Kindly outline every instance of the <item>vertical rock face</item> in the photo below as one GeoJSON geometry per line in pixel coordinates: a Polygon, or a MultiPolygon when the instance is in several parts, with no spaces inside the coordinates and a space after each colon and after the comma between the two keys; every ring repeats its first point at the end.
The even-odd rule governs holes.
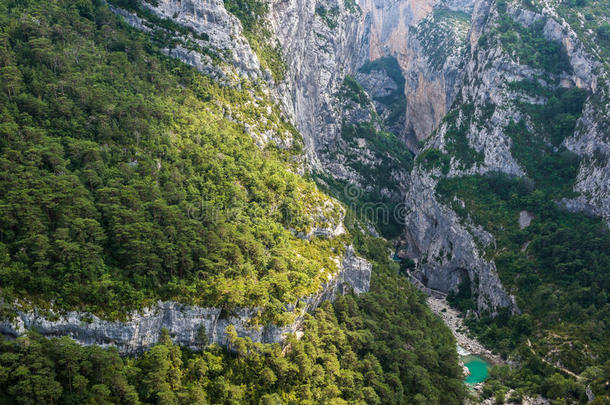
{"type": "Polygon", "coordinates": [[[153,5],[145,2],[141,3],[162,19],[170,19],[181,26],[189,28],[202,35],[204,39],[197,41],[205,48],[211,48],[233,65],[242,74],[248,77],[255,78],[260,75],[260,69],[259,62],[246,39],[242,36],[242,28],[238,19],[226,11],[222,0],[157,0],[153,5]]]}
{"type": "MultiPolygon", "coordinates": [[[[359,208],[373,211],[379,226],[387,226],[391,208],[400,203],[405,194],[411,155],[398,141],[395,148],[379,148],[375,145],[387,137],[382,131],[402,132],[405,120],[394,120],[395,112],[404,96],[404,80],[400,72],[394,77],[382,66],[372,67],[365,73],[361,69],[369,60],[369,41],[372,34],[371,15],[360,8],[354,1],[336,0],[283,0],[270,3],[269,20],[280,46],[287,68],[285,81],[275,84],[274,92],[304,138],[307,158],[312,172],[320,179],[330,180],[345,203],[366,200],[371,207],[359,208]]],[[[399,115],[404,117],[404,103],[399,115]]]]}
{"type": "Polygon", "coordinates": [[[365,13],[370,14],[371,26],[371,31],[369,43],[369,58],[372,60],[393,54],[402,66],[407,66],[410,58],[408,44],[410,31],[418,22],[426,17],[432,12],[435,1],[429,0],[420,1],[414,0],[396,0],[392,1],[374,0],[362,0],[358,3],[365,13]]]}
{"type": "Polygon", "coordinates": [[[466,38],[470,22],[469,14],[472,10],[473,4],[472,0],[442,1],[392,1],[364,0],[359,3],[364,11],[370,17],[371,23],[369,46],[369,58],[373,60],[386,56],[395,56],[406,80],[405,92],[406,104],[403,113],[405,123],[400,134],[412,150],[417,150],[418,142],[428,137],[436,127],[453,102],[456,94],[456,86],[460,80],[460,63],[465,50],[466,38]]]}
{"type": "Polygon", "coordinates": [[[353,248],[349,246],[346,251],[339,274],[328,282],[319,292],[303,299],[303,310],[297,311],[293,305],[289,305],[288,309],[296,312],[297,317],[294,323],[284,326],[252,324],[252,320],[259,313],[259,309],[240,308],[227,315],[219,308],[205,308],[183,305],[176,302],[160,302],[155,306],[134,314],[125,322],[101,320],[90,313],[72,312],[58,316],[57,319],[49,319],[35,311],[18,312],[17,320],[0,322],[0,334],[16,337],[32,328],[47,337],[69,336],[78,342],[85,345],[115,346],[122,354],[137,354],[154,345],[160,337],[162,329],[167,329],[174,343],[197,350],[200,346],[198,334],[203,326],[209,342],[224,346],[228,343],[225,329],[232,324],[240,337],[250,337],[254,342],[269,343],[280,343],[286,334],[293,333],[301,327],[304,313],[313,311],[325,300],[332,300],[338,295],[352,291],[358,294],[370,290],[371,264],[355,255],[353,248]]]}
{"type": "MultiPolygon", "coordinates": [[[[395,1],[361,0],[358,8],[346,7],[344,1],[289,0],[271,3],[270,19],[288,67],[287,81],[278,86],[277,91],[305,139],[308,157],[315,170],[325,170],[336,162],[331,158],[321,156],[320,152],[338,143],[342,121],[352,122],[343,105],[337,105],[333,98],[347,75],[355,76],[375,103],[376,111],[384,120],[388,115],[381,100],[380,86],[402,86],[405,100],[400,111],[386,127],[402,138],[412,150],[416,150],[419,142],[429,136],[453,103],[461,77],[461,64],[467,43],[473,0],[422,1],[402,0],[395,1]],[[374,71],[376,77],[369,77],[360,70],[365,63],[387,57],[396,58],[406,85],[399,84],[381,70],[374,71]],[[325,10],[326,17],[320,17],[320,10],[325,10]]],[[[330,170],[335,174],[345,170],[336,167],[330,170]]]]}
{"type": "Polygon", "coordinates": [[[362,63],[364,57],[363,50],[367,35],[367,21],[362,19],[361,11],[355,6],[348,10],[343,0],[326,0],[317,2],[310,0],[283,0],[270,3],[270,21],[281,46],[283,56],[288,70],[285,82],[278,85],[276,92],[286,110],[290,115],[304,137],[307,157],[315,170],[324,170],[326,162],[321,161],[318,152],[337,142],[341,129],[342,113],[335,107],[334,96],[338,91],[346,75],[353,73],[356,67],[362,63]]]}
{"type": "MultiPolygon", "coordinates": [[[[609,115],[603,113],[603,109],[597,108],[591,103],[587,103],[574,136],[566,140],[565,146],[583,157],[576,182],[575,190],[581,194],[577,197],[564,202],[568,209],[592,214],[603,217],[610,226],[610,121],[609,115]]],[[[610,110],[610,105],[607,87],[603,97],[606,112],[610,110]]]]}
{"type": "MultiPolygon", "coordinates": [[[[417,142],[426,139],[437,126],[454,101],[463,75],[463,60],[466,50],[466,40],[468,31],[470,27],[470,15],[461,10],[452,10],[441,5],[435,8],[429,16],[419,22],[414,28],[408,44],[412,57],[406,74],[407,80],[406,92],[407,96],[405,139],[411,148],[417,149],[417,142]]],[[[468,6],[463,10],[469,10],[468,6]]]]}
{"type": "Polygon", "coordinates": [[[494,241],[492,235],[481,229],[462,224],[456,213],[436,200],[434,192],[437,181],[432,175],[416,167],[413,172],[409,191],[407,195],[406,204],[411,210],[407,217],[406,231],[407,255],[416,259],[417,265],[413,275],[428,287],[443,292],[456,291],[462,283],[469,280],[476,306],[480,310],[488,310],[493,313],[498,307],[515,307],[514,298],[506,293],[498,276],[494,263],[483,258],[477,244],[488,245],[494,241]]]}

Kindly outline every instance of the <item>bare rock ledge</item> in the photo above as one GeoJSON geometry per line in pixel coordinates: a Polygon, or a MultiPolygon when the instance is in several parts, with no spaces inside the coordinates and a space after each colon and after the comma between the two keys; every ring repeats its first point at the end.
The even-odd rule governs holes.
{"type": "MultiPolygon", "coordinates": [[[[281,327],[273,324],[261,326],[249,326],[249,320],[257,314],[260,309],[254,308],[242,308],[227,316],[222,313],[221,308],[211,307],[207,308],[185,305],[175,302],[158,302],[156,306],[132,314],[127,322],[101,320],[90,313],[73,311],[59,315],[56,320],[49,320],[35,310],[25,312],[19,311],[15,320],[0,322],[0,331],[3,335],[15,338],[32,328],[47,337],[70,336],[79,343],[85,345],[115,346],[123,354],[135,354],[140,353],[154,345],[158,340],[163,328],[167,329],[174,343],[194,349],[198,349],[197,334],[200,327],[204,326],[210,343],[216,343],[225,347],[227,343],[226,327],[233,324],[239,337],[250,337],[254,342],[267,343],[280,343],[287,334],[294,333],[301,327],[305,313],[314,311],[324,300],[332,300],[339,294],[344,294],[351,291],[357,294],[369,291],[372,265],[355,254],[353,247],[349,246],[346,250],[341,268],[336,277],[330,280],[317,293],[301,299],[306,303],[293,324],[281,327]]],[[[294,310],[294,305],[288,305],[287,310],[294,310]]]]}

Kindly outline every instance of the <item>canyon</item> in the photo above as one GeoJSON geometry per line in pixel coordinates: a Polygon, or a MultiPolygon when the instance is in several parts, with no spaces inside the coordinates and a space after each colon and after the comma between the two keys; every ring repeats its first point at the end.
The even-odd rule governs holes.
{"type": "MultiPolygon", "coordinates": [[[[426,286],[446,293],[455,292],[468,279],[478,312],[496,313],[501,307],[520,313],[514,296],[502,284],[493,260],[484,251],[495,244],[495,236],[439,200],[436,189],[440,179],[497,172],[519,177],[527,176],[522,165],[513,155],[506,125],[526,118],[515,101],[526,96],[508,87],[511,82],[536,80],[555,89],[579,87],[589,94],[574,134],[564,140],[562,145],[581,158],[574,190],[578,196],[556,202],[569,210],[600,216],[610,222],[608,108],[608,67],[602,64],[548,2],[533,11],[514,2],[501,11],[492,0],[387,1],[363,0],[357,4],[347,0],[276,0],[266,3],[268,12],[255,18],[269,36],[269,48],[280,54],[284,66],[275,66],[247,40],[251,34],[221,0],[160,0],[141,4],[156,20],[113,6],[111,10],[136,29],[149,33],[160,31],[173,37],[175,44],[162,50],[168,56],[177,58],[227,86],[238,86],[241,79],[255,80],[280,107],[282,115],[302,133],[305,159],[300,170],[317,176],[324,185],[330,180],[358,188],[357,195],[381,196],[405,211],[396,221],[400,227],[398,253],[414,261],[415,267],[411,273],[426,286]],[[552,80],[539,78],[543,70],[514,60],[497,39],[497,27],[504,15],[525,27],[541,26],[544,39],[564,47],[570,71],[552,72],[552,80]],[[467,165],[462,157],[451,153],[451,125],[459,125],[466,134],[466,147],[481,158],[467,165]],[[384,151],[360,132],[365,126],[373,138],[386,131],[400,141],[400,145],[413,154],[407,165],[395,146],[384,151]],[[448,156],[446,168],[426,167],[413,157],[435,149],[448,156]],[[187,29],[179,32],[155,25],[158,18],[187,29]],[[471,105],[468,117],[461,109],[471,105]]],[[[111,338],[98,331],[108,328],[95,324],[84,328],[92,332],[69,332],[87,344],[114,342],[131,352],[153,343],[155,331],[142,333],[147,338],[111,338]]],[[[219,343],[224,338],[216,325],[219,311],[198,308],[185,310],[196,312],[219,343]]],[[[163,303],[152,309],[155,329],[168,324],[160,319],[179,319],[173,303],[163,303]]],[[[343,282],[337,280],[349,274],[349,264],[307,307],[312,310],[322,297],[331,297],[343,282]]],[[[22,325],[38,325],[50,335],[61,334],[61,326],[35,321],[35,316],[23,313],[22,325]]],[[[252,336],[254,341],[278,341],[282,331],[257,331],[252,336]]],[[[371,268],[366,266],[369,276],[358,276],[353,289],[366,292],[371,268]]],[[[270,142],[285,142],[271,134],[256,138],[261,147],[270,142]]],[[[194,331],[191,327],[179,341],[192,346],[194,331]]],[[[24,328],[4,325],[5,332],[16,336],[24,328]]],[[[372,220],[368,227],[376,234],[381,231],[372,220]]],[[[82,316],[70,316],[80,325],[82,316]]],[[[250,316],[237,316],[237,324],[250,316]]],[[[542,99],[528,99],[535,104],[543,103],[542,99]]],[[[136,332],[116,332],[123,337],[136,332]]],[[[352,255],[345,262],[361,260],[352,255]]]]}

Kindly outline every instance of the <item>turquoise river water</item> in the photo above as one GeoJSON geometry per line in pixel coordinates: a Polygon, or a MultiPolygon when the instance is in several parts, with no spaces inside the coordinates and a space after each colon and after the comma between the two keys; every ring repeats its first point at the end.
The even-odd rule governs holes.
{"type": "Polygon", "coordinates": [[[472,355],[463,356],[462,360],[464,364],[469,370],[471,374],[465,380],[466,383],[471,384],[475,384],[484,381],[487,377],[488,373],[489,365],[486,360],[480,357],[472,355]]]}

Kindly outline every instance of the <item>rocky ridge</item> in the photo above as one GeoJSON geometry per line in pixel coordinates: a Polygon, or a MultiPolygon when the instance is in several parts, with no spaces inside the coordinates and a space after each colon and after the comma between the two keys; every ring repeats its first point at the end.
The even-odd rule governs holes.
{"type": "Polygon", "coordinates": [[[581,195],[569,201],[563,201],[564,206],[570,210],[583,212],[603,217],[610,225],[610,129],[610,119],[607,114],[610,109],[610,88],[608,67],[603,65],[595,55],[595,50],[586,48],[570,25],[556,12],[550,2],[544,2],[544,7],[537,13],[512,7],[507,10],[513,19],[528,27],[540,21],[544,22],[543,32],[546,39],[562,43],[574,72],[561,78],[561,86],[566,87],[574,86],[585,89],[592,94],[587,100],[573,136],[566,139],[563,144],[570,150],[578,154],[582,159],[574,190],[581,195]]]}
{"type": "Polygon", "coordinates": [[[298,306],[293,304],[287,305],[287,309],[295,314],[294,322],[285,326],[252,324],[252,320],[259,314],[260,308],[240,308],[226,314],[221,308],[207,308],[185,305],[175,302],[159,302],[154,306],[131,314],[125,322],[103,320],[89,313],[73,311],[65,314],[56,314],[49,316],[37,310],[17,311],[18,317],[12,321],[4,321],[0,323],[0,333],[6,336],[17,337],[31,328],[46,337],[69,336],[79,343],[86,345],[115,346],[123,354],[137,354],[154,345],[160,338],[162,329],[167,329],[173,341],[177,344],[196,350],[201,348],[198,333],[203,326],[209,342],[227,346],[226,328],[230,325],[234,326],[239,337],[249,337],[253,342],[268,343],[280,343],[287,334],[294,333],[301,327],[305,313],[311,312],[326,300],[332,300],[339,294],[344,294],[352,291],[357,294],[369,291],[372,265],[355,254],[353,248],[349,245],[343,258],[340,272],[325,284],[318,293],[303,298],[298,306]]]}
{"type": "Polygon", "coordinates": [[[348,9],[343,1],[329,0],[318,2],[307,0],[272,1],[268,18],[281,47],[283,57],[287,66],[286,80],[275,85],[275,93],[284,109],[304,138],[306,155],[312,170],[325,171],[329,162],[320,157],[320,152],[337,142],[340,136],[342,120],[342,110],[338,109],[334,97],[341,87],[344,77],[354,71],[354,67],[359,65],[363,59],[362,43],[366,37],[366,24],[360,25],[361,15],[359,8],[348,9]],[[321,16],[323,9],[327,18],[321,16]]]}
{"type": "Polygon", "coordinates": [[[428,287],[444,292],[455,291],[467,279],[472,281],[473,296],[479,310],[489,310],[493,313],[497,307],[516,307],[514,298],[506,293],[498,276],[494,263],[483,258],[477,245],[481,240],[488,244],[492,243],[493,237],[486,231],[463,225],[456,213],[436,200],[435,190],[437,180],[430,174],[416,167],[412,174],[410,186],[405,205],[410,209],[406,217],[406,231],[407,255],[416,260],[416,269],[411,273],[428,287]]]}
{"type": "Polygon", "coordinates": [[[140,16],[135,13],[111,6],[112,10],[123,17],[127,23],[138,29],[149,32],[162,31],[172,37],[178,43],[162,49],[167,55],[179,59],[218,80],[224,81],[230,80],[234,75],[255,79],[262,76],[259,60],[244,36],[242,27],[238,19],[227,11],[222,0],[161,0],[152,4],[144,1],[140,4],[159,20],[171,21],[187,29],[189,32],[180,32],[159,26],[156,20],[151,21],[144,16],[140,16]]]}
{"type": "Polygon", "coordinates": [[[545,39],[562,44],[571,70],[550,74],[536,67],[520,63],[499,45],[484,46],[485,41],[495,37],[501,16],[494,2],[484,0],[475,3],[471,29],[468,35],[470,51],[465,62],[464,76],[451,114],[447,115],[438,128],[426,142],[425,149],[437,149],[448,155],[450,162],[444,173],[439,167],[431,170],[416,166],[411,174],[411,183],[406,199],[407,206],[411,207],[406,222],[406,236],[409,256],[419,260],[416,275],[431,287],[445,291],[456,290],[466,272],[473,283],[472,288],[479,309],[491,309],[500,306],[512,306],[515,310],[514,299],[505,293],[492,261],[484,260],[479,252],[493,241],[493,237],[473,224],[460,218],[449,208],[438,202],[435,190],[439,178],[489,173],[495,171],[521,177],[527,174],[511,152],[512,140],[505,130],[510,123],[525,120],[529,128],[533,126],[528,117],[519,107],[517,101],[526,99],[530,104],[541,104],[547,100],[533,98],[510,88],[510,83],[541,80],[542,85],[553,87],[552,81],[556,80],[560,88],[579,87],[590,93],[574,135],[565,139],[563,145],[580,156],[581,160],[575,190],[581,194],[575,199],[561,201],[567,209],[583,211],[608,218],[609,196],[608,140],[607,121],[603,111],[608,112],[606,72],[595,59],[589,54],[565,21],[558,20],[552,9],[545,7],[538,12],[527,10],[514,3],[507,4],[506,16],[525,27],[541,25],[545,39]],[[452,130],[455,126],[465,128],[469,156],[459,156],[452,149],[452,130]],[[539,79],[545,75],[551,79],[539,79]]]}

